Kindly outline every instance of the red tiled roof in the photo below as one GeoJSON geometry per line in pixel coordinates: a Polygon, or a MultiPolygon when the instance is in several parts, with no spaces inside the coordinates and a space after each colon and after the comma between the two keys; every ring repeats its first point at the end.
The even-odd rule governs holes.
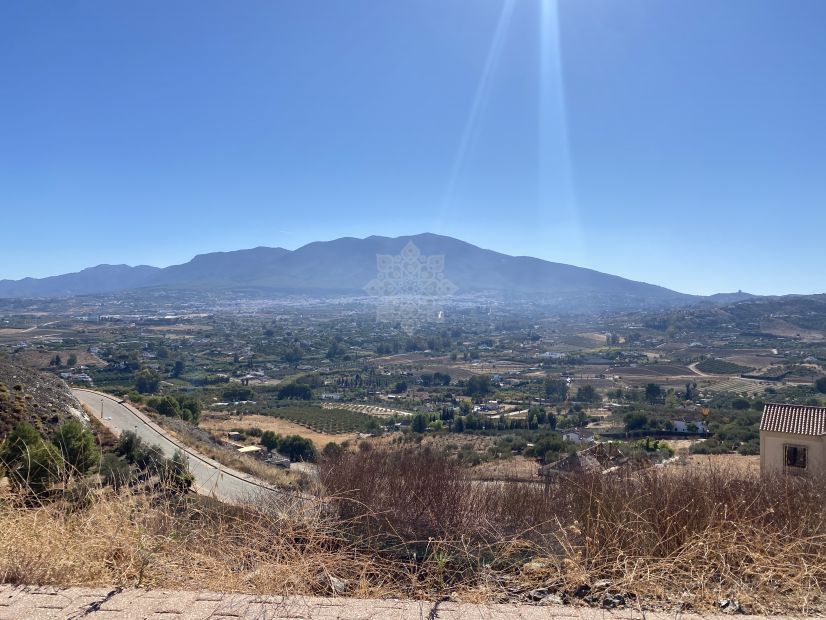
{"type": "Polygon", "coordinates": [[[760,431],[766,431],[815,436],[826,435],[826,407],[821,407],[775,404],[765,404],[760,426],[760,431]]]}

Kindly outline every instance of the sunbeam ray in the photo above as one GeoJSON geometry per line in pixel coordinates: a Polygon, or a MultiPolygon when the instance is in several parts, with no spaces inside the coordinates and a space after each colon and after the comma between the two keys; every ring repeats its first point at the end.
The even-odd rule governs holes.
{"type": "Polygon", "coordinates": [[[507,34],[515,5],[515,0],[506,0],[503,4],[481,76],[477,85],[470,111],[466,120],[453,163],[441,206],[439,221],[441,223],[446,209],[450,207],[456,184],[466,158],[467,153],[478,130],[478,123],[490,94],[492,77],[495,73],[507,34]]]}
{"type": "Polygon", "coordinates": [[[580,260],[583,250],[580,217],[575,189],[571,159],[562,51],[558,0],[542,0],[540,9],[539,80],[538,210],[539,223],[549,236],[565,234],[569,237],[566,244],[580,254],[580,260]]]}

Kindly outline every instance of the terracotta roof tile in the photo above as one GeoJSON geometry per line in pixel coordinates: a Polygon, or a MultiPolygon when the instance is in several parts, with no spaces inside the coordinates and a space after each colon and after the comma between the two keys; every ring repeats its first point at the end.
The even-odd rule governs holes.
{"type": "Polygon", "coordinates": [[[765,404],[760,426],[760,431],[766,431],[815,436],[826,435],[826,407],[818,407],[780,404],[765,404]]]}

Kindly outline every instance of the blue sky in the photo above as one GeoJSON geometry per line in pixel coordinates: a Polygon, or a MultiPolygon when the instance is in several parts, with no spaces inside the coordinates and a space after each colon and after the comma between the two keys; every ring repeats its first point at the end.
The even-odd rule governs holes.
{"type": "Polygon", "coordinates": [[[36,1],[0,3],[0,212],[4,225],[0,278],[53,275],[101,263],[169,265],[198,253],[264,245],[294,248],[316,239],[439,232],[496,250],[584,266],[693,293],[745,290],[757,293],[826,292],[823,250],[826,212],[826,1],[697,0],[415,0],[144,1],[36,1]]]}

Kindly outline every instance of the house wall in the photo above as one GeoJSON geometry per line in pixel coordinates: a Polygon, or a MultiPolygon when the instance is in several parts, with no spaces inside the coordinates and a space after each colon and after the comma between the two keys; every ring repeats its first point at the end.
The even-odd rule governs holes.
{"type": "Polygon", "coordinates": [[[817,437],[765,431],[760,431],[760,456],[761,472],[765,474],[770,473],[781,473],[785,470],[784,453],[784,445],[789,444],[807,447],[807,463],[806,472],[826,472],[826,443],[822,437],[817,437]]]}

